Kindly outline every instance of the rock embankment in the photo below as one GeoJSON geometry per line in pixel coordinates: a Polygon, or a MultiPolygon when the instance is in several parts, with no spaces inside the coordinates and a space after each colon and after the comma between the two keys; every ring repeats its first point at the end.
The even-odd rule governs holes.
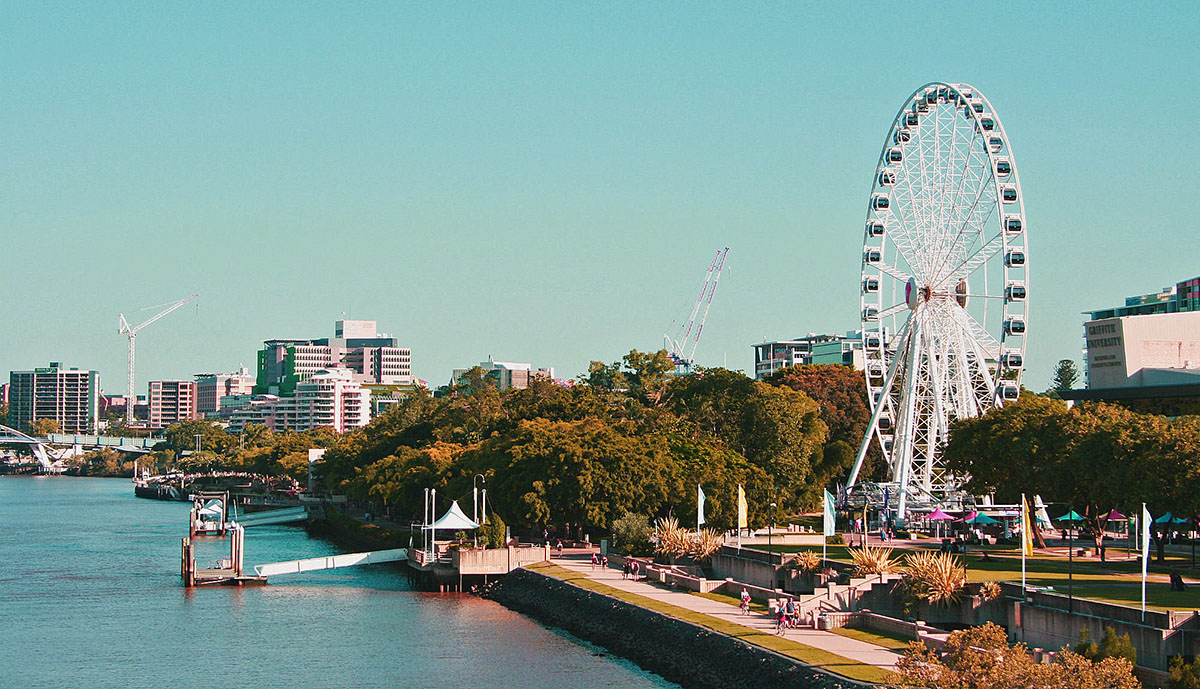
{"type": "Polygon", "coordinates": [[[870,685],[834,676],[744,641],[531,571],[522,569],[508,574],[487,589],[485,596],[547,625],[560,628],[634,662],[643,668],[691,689],[762,689],[767,687],[785,689],[861,689],[870,685]]]}

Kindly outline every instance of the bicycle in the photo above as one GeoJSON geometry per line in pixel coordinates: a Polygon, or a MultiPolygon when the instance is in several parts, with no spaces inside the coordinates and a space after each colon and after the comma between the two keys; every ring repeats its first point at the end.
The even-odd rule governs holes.
{"type": "Polygon", "coordinates": [[[742,615],[746,616],[750,615],[750,603],[749,599],[742,599],[739,604],[739,608],[742,615]]]}

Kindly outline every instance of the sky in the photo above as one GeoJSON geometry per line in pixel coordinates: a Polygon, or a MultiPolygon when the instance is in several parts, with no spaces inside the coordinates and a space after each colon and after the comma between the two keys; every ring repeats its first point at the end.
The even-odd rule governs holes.
{"type": "Polygon", "coordinates": [[[0,4],[0,329],[0,372],[57,362],[100,371],[106,393],[124,393],[126,339],[117,332],[119,312],[137,322],[157,312],[139,310],[198,293],[199,298],[138,334],[137,384],[252,366],[263,339],[331,336],[338,318],[372,319],[412,350],[414,374],[435,384],[488,357],[554,367],[560,377],[575,377],[593,360],[615,361],[631,349],[658,350],[673,320],[687,315],[715,250],[732,249],[697,352],[698,364],[753,371],[752,343],[858,328],[862,229],[877,158],[896,111],[915,88],[934,80],[969,82],[989,98],[1009,135],[1024,194],[1029,248],[1028,388],[1045,390],[1057,360],[1081,357],[1083,312],[1200,275],[1194,182],[1200,151],[1194,124],[1200,120],[1200,4],[1194,3],[468,3],[96,3],[0,4]]]}

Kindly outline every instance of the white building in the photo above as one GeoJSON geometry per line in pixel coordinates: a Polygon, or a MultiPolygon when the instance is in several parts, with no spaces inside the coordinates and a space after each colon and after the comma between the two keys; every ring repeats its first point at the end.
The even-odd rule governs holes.
{"type": "Polygon", "coordinates": [[[1084,326],[1086,343],[1087,385],[1088,389],[1200,384],[1200,311],[1191,311],[1105,318],[1086,322],[1084,326]]]}
{"type": "Polygon", "coordinates": [[[371,418],[370,391],[355,379],[354,373],[346,369],[333,369],[316,373],[296,386],[296,394],[292,397],[281,397],[273,395],[259,395],[245,406],[231,412],[229,432],[241,432],[247,425],[258,424],[277,432],[287,430],[304,431],[327,427],[341,433],[365,426],[371,418]]]}
{"type": "MultiPolygon", "coordinates": [[[[499,390],[527,388],[531,379],[535,377],[543,377],[549,380],[554,380],[554,371],[553,367],[534,369],[530,363],[520,363],[495,361],[490,355],[488,360],[479,364],[478,368],[482,369],[486,378],[494,382],[499,390]]],[[[463,385],[465,375],[470,369],[453,369],[452,382],[456,385],[463,385]]]]}
{"type": "Polygon", "coordinates": [[[197,412],[202,415],[216,414],[222,409],[222,401],[224,397],[247,395],[253,392],[254,378],[246,368],[242,367],[237,373],[206,374],[195,374],[197,388],[196,395],[197,412]]]}

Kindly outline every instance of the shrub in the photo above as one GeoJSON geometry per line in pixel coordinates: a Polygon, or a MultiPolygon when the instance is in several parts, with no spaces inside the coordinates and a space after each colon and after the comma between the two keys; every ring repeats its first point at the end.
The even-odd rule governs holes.
{"type": "Polygon", "coordinates": [[[994,600],[1000,596],[1002,592],[1000,585],[996,582],[991,581],[985,582],[980,585],[979,595],[986,601],[994,600]]]}
{"type": "Polygon", "coordinates": [[[834,534],[834,535],[826,537],[826,545],[845,545],[845,540],[841,534],[834,534]]]}
{"type": "Polygon", "coordinates": [[[1073,648],[1074,652],[1092,661],[1098,661],[1108,658],[1123,658],[1136,666],[1137,653],[1132,644],[1129,633],[1118,636],[1114,628],[1106,625],[1104,634],[1099,644],[1091,640],[1089,629],[1082,629],[1080,634],[1081,642],[1073,648]]]}
{"type": "Polygon", "coordinates": [[[1170,659],[1168,670],[1169,674],[1167,689],[1200,689],[1200,664],[1195,660],[1191,663],[1186,663],[1181,656],[1176,656],[1170,659]]]}
{"type": "Polygon", "coordinates": [[[656,524],[656,537],[655,552],[659,554],[672,559],[680,557],[691,551],[692,545],[692,534],[680,526],[677,519],[673,517],[659,518],[656,524]]]}
{"type": "Polygon", "coordinates": [[[895,572],[897,568],[897,562],[891,558],[892,548],[864,546],[858,549],[850,549],[849,551],[854,561],[854,575],[860,577],[880,574],[887,574],[895,572]]]}
{"type": "Polygon", "coordinates": [[[478,531],[478,538],[481,545],[485,548],[500,548],[505,546],[505,539],[506,527],[505,523],[499,515],[493,513],[486,516],[484,522],[480,527],[478,531]]]}
{"type": "Polygon", "coordinates": [[[650,536],[652,531],[648,518],[643,515],[627,512],[613,522],[613,545],[623,555],[645,556],[651,552],[650,536]]]}
{"type": "Polygon", "coordinates": [[[721,547],[724,543],[724,535],[712,529],[702,529],[696,533],[692,541],[692,546],[691,553],[697,561],[708,561],[721,547]]]}
{"type": "Polygon", "coordinates": [[[797,570],[803,572],[815,572],[821,565],[821,560],[815,552],[811,551],[801,551],[792,557],[786,564],[789,569],[797,570]]]}
{"type": "Polygon", "coordinates": [[[956,557],[948,553],[935,553],[931,551],[919,551],[907,555],[905,559],[906,572],[901,585],[910,596],[918,600],[924,600],[932,604],[948,604],[957,602],[966,584],[966,569],[956,557]]]}

